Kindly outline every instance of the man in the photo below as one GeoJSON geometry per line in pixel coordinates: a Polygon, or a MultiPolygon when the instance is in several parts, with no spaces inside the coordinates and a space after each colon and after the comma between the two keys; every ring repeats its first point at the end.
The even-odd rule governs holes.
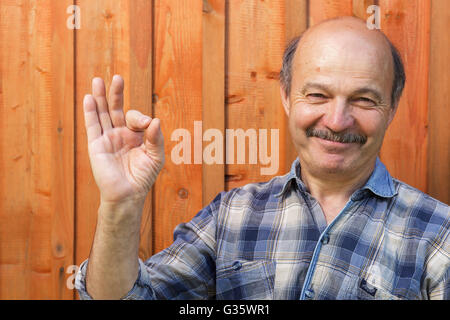
{"type": "Polygon", "coordinates": [[[108,104],[105,97],[105,88],[101,79],[94,79],[92,96],[85,97],[84,106],[90,159],[95,179],[101,194],[97,228],[90,257],[81,266],[76,282],[81,298],[115,299],[424,299],[449,299],[449,207],[411,187],[392,178],[377,157],[387,128],[393,119],[405,80],[401,61],[395,49],[380,31],[367,29],[364,22],[351,16],[326,21],[309,29],[286,49],[281,74],[281,96],[298,156],[289,173],[264,183],[251,184],[220,194],[191,221],[176,227],[173,245],[144,262],[138,259],[140,220],[144,200],[164,163],[163,137],[158,119],[151,119],[134,110],[123,115],[123,80],[114,76],[108,104]]]}

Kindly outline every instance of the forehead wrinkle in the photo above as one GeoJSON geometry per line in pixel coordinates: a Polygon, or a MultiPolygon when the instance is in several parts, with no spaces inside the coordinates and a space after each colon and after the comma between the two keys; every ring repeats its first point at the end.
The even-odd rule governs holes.
{"type": "MultiPolygon", "coordinates": [[[[333,19],[318,24],[307,30],[300,40],[299,44],[294,56],[294,63],[293,74],[304,71],[304,69],[315,68],[321,68],[322,71],[336,71],[340,73],[353,74],[352,76],[356,78],[364,77],[366,75],[372,79],[381,77],[385,74],[391,74],[393,69],[392,60],[392,56],[389,44],[385,37],[380,31],[368,30],[365,24],[359,19],[352,17],[346,17],[341,19],[333,19]],[[358,63],[357,73],[355,71],[355,63],[358,63]]],[[[375,79],[380,80],[384,83],[387,79],[375,79]]]]}
{"type": "Polygon", "coordinates": [[[361,48],[357,45],[352,44],[352,47],[335,47],[336,43],[330,42],[322,42],[312,46],[308,45],[303,50],[299,50],[299,54],[294,61],[294,68],[301,71],[306,70],[310,71],[314,70],[318,70],[323,73],[334,72],[352,74],[357,77],[371,77],[375,74],[379,73],[390,72],[390,61],[391,57],[390,52],[386,57],[386,53],[378,49],[371,47],[365,47],[361,48]]]}

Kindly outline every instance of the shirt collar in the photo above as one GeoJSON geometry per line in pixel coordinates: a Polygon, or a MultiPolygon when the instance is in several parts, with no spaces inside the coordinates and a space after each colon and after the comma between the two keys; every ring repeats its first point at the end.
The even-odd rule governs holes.
{"type": "Polygon", "coordinates": [[[398,193],[395,190],[392,178],[389,173],[385,166],[377,156],[376,160],[375,167],[369,179],[365,185],[362,189],[370,190],[375,194],[381,197],[389,198],[394,196],[398,193]]]}
{"type": "Polygon", "coordinates": [[[275,193],[275,197],[278,197],[284,194],[286,191],[291,185],[292,180],[296,180],[302,183],[303,184],[300,178],[300,165],[298,157],[297,157],[294,161],[291,166],[290,172],[283,177],[285,180],[282,185],[281,191],[276,194],[275,193]]]}
{"type": "MultiPolygon", "coordinates": [[[[388,198],[395,196],[397,193],[395,190],[392,178],[389,173],[384,164],[380,160],[377,156],[374,169],[370,177],[364,186],[353,194],[352,199],[355,201],[354,196],[358,196],[364,190],[369,190],[373,193],[381,197],[388,198]]],[[[292,181],[296,180],[299,187],[301,191],[307,191],[306,187],[303,183],[300,176],[300,164],[298,156],[294,161],[291,166],[290,172],[284,177],[285,181],[284,181],[282,186],[281,191],[276,194],[275,197],[278,197],[284,194],[288,188],[292,185],[292,181]]]]}

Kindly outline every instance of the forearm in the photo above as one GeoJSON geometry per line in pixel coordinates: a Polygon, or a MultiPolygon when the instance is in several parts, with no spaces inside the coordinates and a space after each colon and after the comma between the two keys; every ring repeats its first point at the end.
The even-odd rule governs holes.
{"type": "Polygon", "coordinates": [[[88,265],[86,277],[86,288],[91,297],[95,299],[118,299],[125,295],[132,287],[137,278],[139,265],[138,260],[139,237],[141,217],[143,206],[143,201],[133,202],[117,204],[106,203],[102,202],[99,208],[97,226],[88,265]]]}

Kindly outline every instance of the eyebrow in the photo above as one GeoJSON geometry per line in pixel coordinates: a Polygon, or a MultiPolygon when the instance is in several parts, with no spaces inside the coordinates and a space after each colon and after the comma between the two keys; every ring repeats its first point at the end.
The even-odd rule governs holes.
{"type": "MultiPolygon", "coordinates": [[[[378,102],[383,102],[382,96],[380,92],[377,90],[370,87],[362,87],[352,92],[352,95],[357,95],[366,94],[368,93],[373,95],[378,102]]],[[[330,91],[330,88],[324,84],[311,82],[308,82],[302,87],[300,92],[303,94],[309,89],[319,89],[323,91],[328,92],[330,91]]]]}
{"type": "Polygon", "coordinates": [[[354,92],[353,91],[353,95],[359,95],[368,93],[373,95],[378,102],[383,102],[383,100],[381,94],[376,90],[372,88],[368,87],[364,87],[359,89],[354,92]]]}
{"type": "Polygon", "coordinates": [[[329,90],[329,88],[327,86],[320,83],[316,83],[308,82],[302,87],[300,92],[303,94],[309,89],[314,89],[314,88],[322,90],[328,92],[329,90]]]}

